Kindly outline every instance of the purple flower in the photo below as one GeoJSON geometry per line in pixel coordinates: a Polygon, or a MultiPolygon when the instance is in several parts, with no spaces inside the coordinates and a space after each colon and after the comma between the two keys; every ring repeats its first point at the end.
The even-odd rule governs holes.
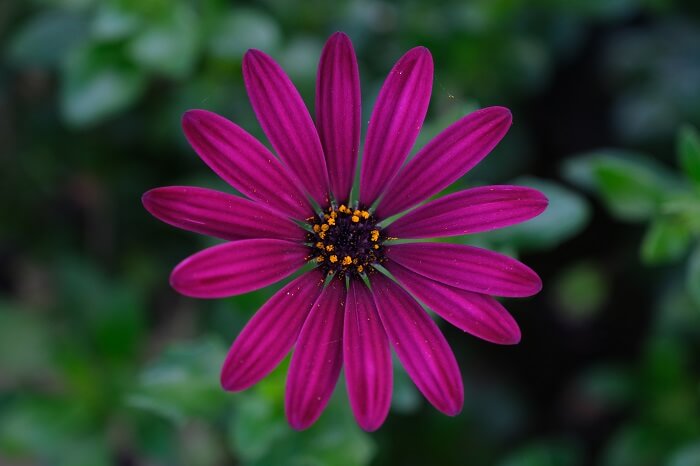
{"type": "Polygon", "coordinates": [[[228,240],[185,259],[173,271],[169,282],[179,292],[192,297],[215,298],[242,294],[273,284],[308,264],[309,269],[280,290],[251,319],[231,347],[221,372],[221,385],[232,392],[248,388],[270,373],[295,345],[287,380],[285,405],[288,422],[298,430],[312,425],[326,406],[344,365],[350,403],[359,425],[368,432],[379,428],[388,414],[392,389],[391,344],[416,386],[438,410],[455,416],[463,406],[463,387],[458,365],[446,340],[418,301],[452,324],[480,338],[499,344],[516,344],[521,336],[515,320],[493,296],[527,297],[541,290],[541,281],[530,268],[507,256],[470,246],[441,243],[395,241],[462,235],[508,226],[534,217],[544,210],[548,200],[536,190],[514,186],[491,186],[469,189],[427,202],[392,222],[391,217],[412,208],[449,186],[484,158],[506,133],[512,121],[509,109],[489,107],[466,116],[442,132],[404,164],[422,125],[431,96],[433,68],[430,52],[421,46],[408,51],[393,67],[380,92],[368,126],[359,182],[359,196],[351,196],[360,143],[361,107],[358,65],[349,37],[338,32],[328,40],[320,59],[316,97],[316,125],[288,76],[269,56],[257,50],[247,51],[243,63],[244,81],[255,112],[279,159],[241,128],[221,116],[202,110],[187,111],[182,120],[187,139],[205,163],[246,198],[195,187],[168,187],[153,189],[142,197],[147,211],[173,226],[228,240]]]}

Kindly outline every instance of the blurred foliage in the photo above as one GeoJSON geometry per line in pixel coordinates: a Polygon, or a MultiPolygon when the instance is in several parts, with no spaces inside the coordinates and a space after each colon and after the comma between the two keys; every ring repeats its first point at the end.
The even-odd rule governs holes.
{"type": "MultiPolygon", "coordinates": [[[[677,160],[682,173],[675,173],[651,157],[634,153],[615,151],[600,151],[571,158],[564,167],[564,175],[572,182],[599,195],[614,217],[624,221],[641,221],[649,223],[641,245],[640,257],[646,264],[655,265],[676,262],[688,258],[690,249],[700,238],[700,146],[700,136],[694,128],[687,126],[680,131],[677,140],[677,160]]],[[[700,306],[698,279],[698,260],[694,252],[688,260],[686,281],[689,293],[700,306]]]]}
{"type": "Polygon", "coordinates": [[[700,11],[694,1],[668,0],[404,0],[343,0],[334,2],[189,0],[7,0],[0,3],[0,431],[0,465],[228,465],[497,464],[501,466],[694,466],[700,463],[700,434],[697,373],[700,335],[700,139],[695,129],[700,123],[700,11]],[[432,104],[417,148],[467,112],[487,104],[512,107],[515,125],[493,154],[450,190],[488,183],[518,183],[542,190],[551,202],[545,214],[524,224],[459,240],[522,256],[543,276],[546,290],[535,299],[506,302],[523,327],[524,343],[514,348],[497,348],[443,326],[462,368],[466,390],[465,412],[451,419],[430,409],[396,361],[392,413],[379,433],[367,435],[353,422],[342,381],[319,423],[301,434],[290,429],[283,416],[283,395],[287,361],[258,386],[239,394],[224,393],[217,377],[227,346],[271,290],[225,300],[199,301],[177,296],[167,285],[168,270],[179,260],[213,241],[161,225],[142,210],[139,195],[156,185],[187,184],[229,189],[199,162],[180,132],[181,112],[196,106],[225,114],[265,142],[246,99],[240,72],[242,55],[253,46],[278,58],[312,108],[317,59],[327,35],[341,29],[352,37],[361,66],[364,122],[388,69],[404,50],[420,44],[432,49],[436,70],[432,104]],[[672,138],[686,121],[676,140],[678,170],[670,169],[672,138]],[[574,151],[588,154],[567,159],[560,178],[557,163],[574,151]],[[622,149],[589,152],[602,144],[622,149]]]}

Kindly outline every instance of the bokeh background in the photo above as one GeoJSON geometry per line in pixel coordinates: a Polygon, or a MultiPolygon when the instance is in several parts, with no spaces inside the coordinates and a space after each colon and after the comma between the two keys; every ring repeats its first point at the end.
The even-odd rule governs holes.
{"type": "Polygon", "coordinates": [[[696,129],[700,122],[700,3],[694,0],[265,1],[181,0],[1,0],[0,5],[0,465],[104,466],[115,465],[297,465],[698,466],[700,461],[700,141],[696,129]],[[546,287],[536,298],[505,302],[523,328],[523,343],[512,347],[495,346],[441,324],[461,366],[466,392],[466,405],[459,417],[444,417],[427,404],[398,367],[391,415],[382,429],[370,436],[353,422],[342,382],[321,421],[304,433],[289,429],[282,408],[286,362],[261,384],[241,394],[226,394],[218,386],[218,371],[230,342],[272,290],[212,302],[181,297],[168,287],[167,276],[177,261],[214,242],[206,238],[173,229],[150,217],[139,203],[142,192],[160,185],[190,184],[228,190],[189,148],[178,125],[184,110],[200,107],[221,113],[265,141],[248,103],[241,77],[241,57],[247,48],[261,48],[279,60],[312,106],[317,60],[327,35],[342,29],[353,38],[360,64],[365,122],[386,73],[404,51],[418,44],[431,48],[436,68],[433,98],[419,146],[460,116],[480,106],[506,105],[515,113],[513,129],[487,160],[453,187],[512,182],[538,187],[550,197],[551,207],[539,219],[501,231],[457,239],[517,255],[541,274],[546,287]]]}

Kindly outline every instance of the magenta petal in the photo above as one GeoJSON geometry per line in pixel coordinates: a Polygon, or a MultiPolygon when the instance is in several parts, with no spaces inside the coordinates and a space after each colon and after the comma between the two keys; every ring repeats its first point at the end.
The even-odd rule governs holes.
{"type": "Polygon", "coordinates": [[[463,407],[464,392],[460,371],[453,353],[437,326],[415,300],[405,291],[389,279],[380,274],[374,274],[371,279],[373,296],[384,327],[400,360],[411,378],[430,403],[446,415],[457,415],[463,407]]]}
{"type": "Polygon", "coordinates": [[[463,290],[445,285],[415,273],[395,263],[388,263],[387,268],[397,280],[401,284],[418,299],[442,318],[464,331],[488,341],[499,344],[517,344],[521,338],[521,331],[513,318],[499,302],[492,297],[463,290]]]}
{"type": "Polygon", "coordinates": [[[424,204],[395,221],[385,231],[388,236],[400,238],[414,238],[443,237],[470,234],[504,227],[528,220],[543,212],[548,202],[543,194],[532,188],[513,186],[486,186],[461,191],[424,204]]]}
{"type": "Polygon", "coordinates": [[[360,144],[361,108],[360,80],[356,56],[351,42],[346,34],[338,32],[331,36],[323,49],[317,73],[316,104],[316,122],[328,170],[331,189],[338,203],[347,203],[353,183],[360,144]]]}
{"type": "Polygon", "coordinates": [[[303,326],[289,367],[285,398],[285,410],[289,424],[298,431],[307,428],[316,421],[329,401],[339,376],[343,359],[342,348],[344,312],[346,294],[344,282],[334,278],[315,302],[307,319],[303,326]]]}
{"type": "Polygon", "coordinates": [[[304,241],[305,237],[304,230],[287,218],[261,204],[229,194],[203,188],[180,186],[173,186],[152,189],[142,196],[142,201],[146,209],[154,216],[162,221],[179,228],[231,241],[252,238],[274,238],[304,241]]]}
{"type": "Polygon", "coordinates": [[[368,127],[361,170],[360,187],[360,203],[366,207],[371,206],[400,168],[410,151],[421,129],[427,110],[432,90],[433,72],[433,62],[429,51],[423,47],[416,47],[405,54],[394,66],[386,79],[377,99],[368,127]]]}
{"type": "Polygon", "coordinates": [[[328,202],[328,183],[326,165],[320,140],[312,119],[299,93],[281,67],[269,56],[258,50],[249,50],[245,55],[243,62],[243,73],[245,84],[252,106],[263,129],[282,160],[297,177],[311,197],[324,207],[328,202]]]}
{"type": "Polygon", "coordinates": [[[294,179],[274,155],[257,140],[235,124],[216,114],[203,110],[190,110],[184,114],[182,121],[183,129],[188,140],[194,149],[209,167],[223,179],[246,196],[282,213],[289,214],[301,220],[313,214],[313,210],[305,196],[297,187],[294,179]]]}
{"type": "Polygon", "coordinates": [[[507,256],[483,249],[465,245],[430,243],[410,243],[389,246],[386,250],[387,257],[414,272],[447,285],[472,292],[505,297],[524,297],[533,295],[539,292],[542,286],[541,280],[533,270],[520,262],[507,256]]]}
{"type": "Polygon", "coordinates": [[[179,263],[172,272],[170,278],[171,286],[184,295],[202,298],[217,298],[243,294],[272,284],[291,274],[303,265],[309,253],[309,248],[302,243],[273,239],[248,239],[218,245],[196,253],[179,263]]]}
{"type": "Polygon", "coordinates": [[[419,203],[442,190],[462,176],[477,164],[492,150],[508,131],[513,117],[508,109],[501,107],[490,107],[469,114],[443,131],[415,155],[390,184],[376,210],[377,215],[383,218],[388,218],[419,203]]]}
{"type": "Polygon", "coordinates": [[[352,409],[359,425],[366,431],[374,431],[382,425],[389,411],[392,392],[393,380],[391,356],[387,337],[376,309],[369,289],[359,280],[351,280],[348,295],[344,327],[344,345],[343,352],[348,394],[352,409]]]}
{"type": "Polygon", "coordinates": [[[243,390],[253,385],[269,374],[280,362],[290,350],[296,341],[302,326],[313,304],[320,294],[323,283],[323,276],[315,268],[291,282],[268,300],[256,313],[244,328],[234,342],[223,365],[221,373],[221,384],[224,389],[231,391],[243,390]]]}

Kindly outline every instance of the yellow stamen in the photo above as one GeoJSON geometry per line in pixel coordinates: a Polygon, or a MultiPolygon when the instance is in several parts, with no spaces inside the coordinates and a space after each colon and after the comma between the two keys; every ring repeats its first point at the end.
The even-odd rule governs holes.
{"type": "Polygon", "coordinates": [[[345,205],[342,205],[337,209],[341,212],[345,212],[347,208],[346,207],[345,205]]]}
{"type": "Polygon", "coordinates": [[[332,245],[328,245],[325,247],[326,251],[330,251],[329,252],[334,250],[334,246],[332,245]]]}
{"type": "Polygon", "coordinates": [[[326,234],[325,232],[321,232],[319,233],[318,234],[319,238],[321,239],[325,239],[326,234]]]}
{"type": "Polygon", "coordinates": [[[361,211],[359,210],[355,210],[353,213],[354,216],[359,216],[361,215],[361,211]]]}
{"type": "Polygon", "coordinates": [[[350,256],[346,256],[343,258],[342,265],[350,265],[353,261],[353,260],[350,256]]]}
{"type": "Polygon", "coordinates": [[[379,245],[377,244],[376,244],[372,247],[376,250],[377,249],[379,249],[379,245]]]}
{"type": "Polygon", "coordinates": [[[329,229],[329,225],[328,224],[325,224],[321,225],[321,229],[324,233],[325,232],[329,229]]]}
{"type": "Polygon", "coordinates": [[[368,219],[370,217],[370,213],[367,211],[363,211],[362,210],[361,215],[364,219],[368,219]]]}
{"type": "Polygon", "coordinates": [[[336,255],[331,255],[329,258],[330,262],[334,263],[338,261],[338,259],[336,255]]]}
{"type": "Polygon", "coordinates": [[[335,225],[335,219],[333,218],[329,218],[327,221],[329,225],[335,225]]]}
{"type": "Polygon", "coordinates": [[[362,273],[364,269],[365,268],[361,265],[357,267],[357,271],[358,273],[362,273]]]}
{"type": "Polygon", "coordinates": [[[336,211],[332,211],[330,215],[332,216],[330,217],[334,219],[337,218],[337,213],[336,211]]]}
{"type": "Polygon", "coordinates": [[[322,242],[317,242],[315,245],[317,248],[322,249],[324,248],[324,243],[322,242]]]}
{"type": "Polygon", "coordinates": [[[351,218],[352,221],[356,223],[359,222],[360,219],[359,216],[355,215],[354,214],[351,218]]]}
{"type": "Polygon", "coordinates": [[[379,237],[379,230],[372,230],[371,233],[371,241],[375,242],[378,241],[379,237]]]}
{"type": "Polygon", "coordinates": [[[313,231],[317,233],[321,230],[321,229],[320,225],[316,224],[314,224],[313,227],[313,231]]]}
{"type": "Polygon", "coordinates": [[[317,257],[316,258],[316,262],[319,263],[324,261],[324,257],[323,256],[319,256],[317,257]]]}
{"type": "Polygon", "coordinates": [[[331,217],[327,214],[324,214],[324,219],[327,220],[331,217]]]}

